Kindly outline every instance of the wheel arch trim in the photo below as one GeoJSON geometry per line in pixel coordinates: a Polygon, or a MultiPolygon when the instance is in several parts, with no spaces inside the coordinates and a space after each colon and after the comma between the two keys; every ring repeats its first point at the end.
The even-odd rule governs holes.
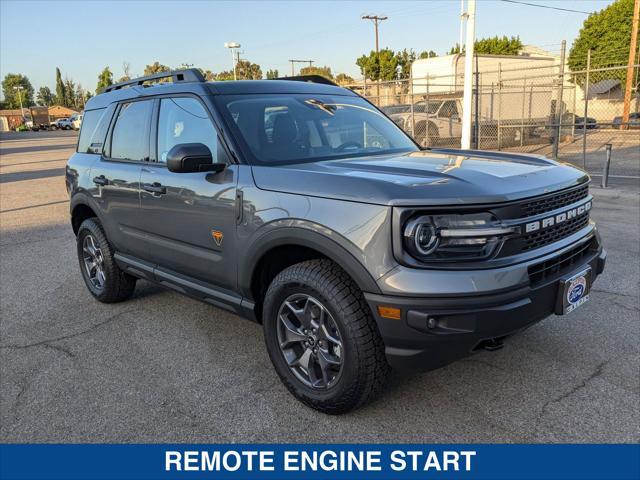
{"type": "Polygon", "coordinates": [[[332,239],[306,228],[296,227],[280,227],[262,235],[252,242],[238,265],[238,287],[245,297],[252,298],[251,286],[253,277],[256,272],[256,268],[262,258],[271,250],[286,245],[294,245],[309,248],[317,251],[340,266],[355,282],[363,292],[382,293],[373,277],[357,258],[344,247],[332,239]]]}

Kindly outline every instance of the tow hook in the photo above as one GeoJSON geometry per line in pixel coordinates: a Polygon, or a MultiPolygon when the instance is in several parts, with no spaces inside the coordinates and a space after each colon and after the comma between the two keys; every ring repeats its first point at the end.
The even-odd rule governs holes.
{"type": "Polygon", "coordinates": [[[482,343],[481,348],[488,351],[495,351],[499,350],[504,347],[504,344],[502,339],[489,339],[482,343]]]}

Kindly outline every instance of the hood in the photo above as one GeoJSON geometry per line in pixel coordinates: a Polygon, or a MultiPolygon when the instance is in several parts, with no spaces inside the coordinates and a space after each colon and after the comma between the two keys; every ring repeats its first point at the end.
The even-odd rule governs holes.
{"type": "Polygon", "coordinates": [[[276,166],[252,166],[255,183],[261,189],[296,194],[385,205],[403,205],[407,206],[499,203],[539,195],[569,187],[590,180],[586,173],[571,166],[559,163],[540,156],[477,151],[443,149],[415,152],[397,155],[372,156],[276,166]]]}

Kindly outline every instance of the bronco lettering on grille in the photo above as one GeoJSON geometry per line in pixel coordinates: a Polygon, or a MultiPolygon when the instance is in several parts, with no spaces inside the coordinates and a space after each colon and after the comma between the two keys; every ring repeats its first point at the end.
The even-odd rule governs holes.
{"type": "Polygon", "coordinates": [[[577,207],[555,215],[536,221],[530,222],[525,225],[525,233],[529,233],[553,226],[564,222],[567,220],[580,216],[586,213],[591,209],[592,202],[590,201],[577,207]]]}

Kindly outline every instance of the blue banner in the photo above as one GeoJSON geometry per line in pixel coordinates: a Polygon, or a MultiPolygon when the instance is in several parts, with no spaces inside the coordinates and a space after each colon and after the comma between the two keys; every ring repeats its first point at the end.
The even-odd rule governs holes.
{"type": "Polygon", "coordinates": [[[49,445],[37,444],[33,445],[0,445],[0,480],[35,479],[174,479],[178,478],[197,479],[205,478],[226,479],[315,479],[321,480],[361,478],[382,479],[473,479],[512,480],[525,479],[636,480],[640,478],[640,445],[432,445],[420,444],[368,445],[307,445],[285,444],[165,445],[49,445]]]}

